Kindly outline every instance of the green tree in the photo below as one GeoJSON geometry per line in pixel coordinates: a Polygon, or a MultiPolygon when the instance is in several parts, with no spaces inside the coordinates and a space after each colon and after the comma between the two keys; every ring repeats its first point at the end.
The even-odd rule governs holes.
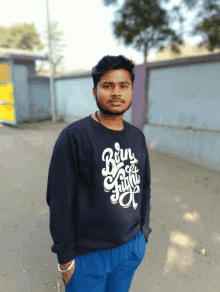
{"type": "Polygon", "coordinates": [[[0,28],[0,47],[5,48],[10,48],[28,50],[32,51],[35,49],[41,51],[44,49],[45,45],[42,44],[40,40],[39,34],[38,34],[36,29],[34,23],[29,24],[25,22],[21,24],[12,24],[14,25],[8,27],[2,26],[0,28]]]}
{"type": "MultiPolygon", "coordinates": [[[[49,35],[52,42],[52,50],[53,70],[53,74],[56,75],[58,71],[62,71],[64,74],[65,70],[63,62],[64,54],[63,56],[63,51],[66,45],[63,42],[63,37],[64,33],[62,31],[58,30],[58,23],[53,21],[50,24],[50,31],[49,35]]],[[[48,33],[48,29],[46,28],[43,33],[42,36],[47,45],[46,46],[45,52],[49,57],[49,46],[48,33]]],[[[37,70],[37,73],[44,71],[45,66],[45,62],[39,60],[40,66],[37,70]]]]}
{"type": "MultiPolygon", "coordinates": [[[[186,20],[188,12],[193,12],[193,10],[197,12],[193,20],[191,31],[189,33],[192,37],[199,36],[202,38],[201,42],[198,42],[197,47],[204,47],[211,52],[216,49],[220,48],[220,2],[215,0],[204,0],[200,1],[192,0],[181,0],[178,5],[174,5],[172,9],[166,9],[167,14],[168,18],[171,22],[177,20],[181,26],[179,30],[179,34],[180,38],[187,32],[184,24],[184,20],[186,20]],[[189,9],[186,13],[185,8],[189,9]]],[[[153,0],[151,1],[147,0],[137,1],[133,1],[125,0],[125,3],[128,7],[132,2],[136,2],[138,6],[140,2],[141,3],[158,3],[159,9],[163,5],[170,4],[172,0],[153,0]]],[[[116,5],[118,4],[118,0],[101,0],[105,6],[116,5]]],[[[140,11],[142,18],[145,13],[144,10],[140,11]]],[[[117,38],[116,30],[114,32],[117,38]]],[[[175,52],[175,48],[172,45],[171,48],[173,47],[175,52]]],[[[123,14],[123,7],[121,12],[123,14]]],[[[150,14],[152,13],[150,10],[150,14]]]]}
{"type": "MultiPolygon", "coordinates": [[[[198,47],[204,46],[207,50],[211,52],[216,49],[220,49],[220,2],[218,2],[218,5],[216,0],[203,0],[202,3],[198,9],[197,16],[196,14],[195,20],[196,24],[193,29],[191,35],[194,36],[201,36],[202,38],[201,42],[198,43],[198,47]]],[[[191,2],[195,3],[193,1],[189,0],[183,0],[186,5],[189,6],[194,6],[191,2]]]]}
{"type": "MultiPolygon", "coordinates": [[[[114,36],[119,40],[123,40],[124,44],[127,46],[131,45],[140,52],[141,49],[144,53],[144,60],[146,64],[146,62],[148,53],[151,48],[156,48],[161,52],[164,48],[164,44],[169,41],[172,45],[171,50],[177,54],[181,53],[178,46],[183,43],[181,36],[178,36],[176,32],[170,28],[166,11],[159,6],[158,1],[152,0],[126,0],[120,9],[116,11],[117,19],[113,23],[114,32],[114,36]]],[[[109,6],[113,4],[117,4],[117,0],[104,0],[104,5],[109,6]]]]}

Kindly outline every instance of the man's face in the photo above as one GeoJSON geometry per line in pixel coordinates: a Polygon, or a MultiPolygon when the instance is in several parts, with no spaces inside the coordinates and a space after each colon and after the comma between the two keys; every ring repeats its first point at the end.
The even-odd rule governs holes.
{"type": "Polygon", "coordinates": [[[131,79],[130,74],[127,70],[123,69],[118,69],[116,70],[110,70],[103,74],[100,80],[97,85],[97,93],[94,87],[93,89],[93,93],[95,100],[96,98],[96,103],[100,111],[106,115],[122,115],[131,107],[132,103],[132,95],[133,91],[131,79]],[[115,104],[111,102],[121,100],[120,104],[115,104]],[[126,83],[120,83],[124,81],[126,83]]]}

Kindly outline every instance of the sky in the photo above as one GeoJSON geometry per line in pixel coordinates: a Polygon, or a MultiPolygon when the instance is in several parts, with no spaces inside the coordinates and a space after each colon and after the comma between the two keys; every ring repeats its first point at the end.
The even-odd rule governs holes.
{"type": "MultiPolygon", "coordinates": [[[[131,59],[137,64],[142,64],[144,60],[143,53],[132,48],[132,46],[127,47],[120,41],[116,40],[113,34],[113,28],[111,23],[116,19],[114,12],[119,9],[125,0],[119,0],[117,6],[104,7],[101,0],[82,0],[78,1],[74,0],[49,0],[49,15],[50,21],[58,22],[58,29],[64,33],[63,42],[66,46],[63,53],[65,57],[63,61],[66,71],[70,72],[81,69],[88,70],[92,69],[104,55],[117,55],[122,54],[131,59]]],[[[47,0],[32,1],[28,0],[8,0],[4,2],[4,10],[10,13],[1,13],[0,26],[9,26],[13,24],[26,22],[29,23],[34,22],[38,33],[42,36],[42,32],[47,28],[47,0]]],[[[193,18],[192,13],[185,25],[189,30],[191,27],[191,22],[193,18]]],[[[188,44],[194,44],[199,41],[185,36],[188,44]]],[[[149,51],[149,59],[155,58],[155,51],[149,51]]],[[[179,0],[173,0],[176,4],[179,0]]]]}

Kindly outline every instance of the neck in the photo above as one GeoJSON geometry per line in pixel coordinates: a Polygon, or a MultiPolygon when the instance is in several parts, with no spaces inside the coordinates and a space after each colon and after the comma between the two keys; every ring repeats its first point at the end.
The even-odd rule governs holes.
{"type": "Polygon", "coordinates": [[[109,127],[115,129],[113,128],[123,129],[124,127],[124,123],[122,119],[123,117],[123,115],[115,116],[108,116],[99,111],[95,113],[98,117],[99,122],[105,126],[109,127]]]}

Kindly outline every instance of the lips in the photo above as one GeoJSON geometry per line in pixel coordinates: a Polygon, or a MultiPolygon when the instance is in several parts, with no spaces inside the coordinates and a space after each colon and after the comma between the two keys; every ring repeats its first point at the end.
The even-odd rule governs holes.
{"type": "Polygon", "coordinates": [[[123,102],[119,101],[114,100],[116,101],[111,101],[112,104],[121,104],[123,102]]]}
{"type": "Polygon", "coordinates": [[[114,106],[118,107],[119,106],[123,104],[120,102],[112,102],[111,105],[114,106]]]}

